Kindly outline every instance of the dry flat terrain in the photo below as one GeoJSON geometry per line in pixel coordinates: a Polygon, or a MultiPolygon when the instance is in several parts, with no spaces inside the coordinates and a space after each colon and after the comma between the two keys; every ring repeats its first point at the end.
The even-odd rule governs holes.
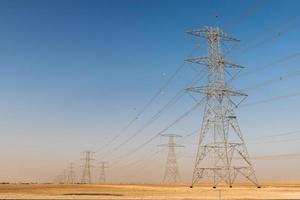
{"type": "Polygon", "coordinates": [[[265,183],[261,189],[258,189],[250,185],[245,185],[239,184],[232,188],[220,187],[216,189],[206,186],[199,186],[192,188],[183,185],[179,186],[151,185],[116,185],[118,184],[110,185],[65,185],[43,184],[4,184],[0,185],[0,199],[120,199],[124,199],[128,200],[133,199],[151,199],[155,200],[166,199],[183,199],[187,200],[198,199],[219,199],[221,194],[221,199],[300,199],[300,182],[290,182],[288,183],[265,183]]]}

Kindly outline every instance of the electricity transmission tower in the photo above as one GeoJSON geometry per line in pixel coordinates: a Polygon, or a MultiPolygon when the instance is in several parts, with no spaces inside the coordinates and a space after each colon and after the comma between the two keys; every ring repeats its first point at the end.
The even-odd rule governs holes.
{"type": "Polygon", "coordinates": [[[62,174],[60,174],[54,179],[54,183],[60,184],[64,184],[64,180],[62,179],[64,179],[62,174]]]}
{"type": "Polygon", "coordinates": [[[63,176],[62,174],[63,179],[63,183],[66,184],[67,182],[67,171],[65,168],[63,171],[63,176]]]}
{"type": "Polygon", "coordinates": [[[68,170],[67,183],[70,184],[75,184],[75,174],[74,167],[74,163],[70,163],[69,166],[69,170],[68,168],[69,172],[68,170]]]}
{"type": "Polygon", "coordinates": [[[168,155],[167,160],[164,177],[163,179],[163,183],[177,183],[181,181],[180,175],[179,173],[177,161],[175,152],[175,148],[178,147],[182,147],[184,146],[175,143],[175,138],[177,137],[181,137],[181,136],[174,134],[162,134],[161,136],[170,138],[168,144],[163,144],[158,146],[164,147],[168,147],[168,155]]]}
{"type": "Polygon", "coordinates": [[[85,157],[81,160],[84,160],[83,172],[82,176],[81,183],[90,184],[92,183],[91,170],[91,169],[93,166],[91,165],[91,161],[94,160],[92,157],[94,153],[95,152],[89,151],[88,150],[83,152],[84,156],[85,157]]]}
{"type": "Polygon", "coordinates": [[[100,162],[100,172],[99,179],[99,183],[106,183],[106,173],[105,173],[107,168],[108,168],[107,162],[100,162]]]}
{"type": "Polygon", "coordinates": [[[225,34],[217,27],[205,27],[204,29],[189,31],[188,34],[200,37],[204,37],[208,46],[208,56],[191,58],[186,59],[186,62],[203,65],[206,67],[208,76],[207,85],[201,86],[196,86],[185,89],[190,92],[203,93],[206,102],[200,135],[198,147],[193,174],[192,183],[191,187],[195,184],[199,183],[202,179],[212,179],[214,189],[221,181],[231,187],[239,174],[246,178],[258,187],[260,187],[256,178],[254,169],[251,163],[247,150],[234,110],[247,96],[246,94],[241,91],[233,89],[229,84],[244,67],[225,60],[221,50],[221,40],[239,42],[239,40],[225,34]]]}

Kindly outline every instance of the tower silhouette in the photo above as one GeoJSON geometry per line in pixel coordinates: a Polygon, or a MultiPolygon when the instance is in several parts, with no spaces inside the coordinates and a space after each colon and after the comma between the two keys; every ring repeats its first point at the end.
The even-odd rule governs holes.
{"type": "Polygon", "coordinates": [[[94,153],[94,152],[88,150],[83,152],[84,156],[85,157],[81,160],[84,160],[83,172],[82,176],[81,183],[90,184],[92,183],[91,169],[93,166],[91,165],[91,161],[94,160],[92,157],[94,153]]]}
{"type": "Polygon", "coordinates": [[[75,184],[75,174],[74,167],[74,163],[70,163],[69,165],[67,179],[67,183],[70,184],[75,184]]]}
{"type": "Polygon", "coordinates": [[[204,98],[206,102],[200,135],[198,147],[193,174],[192,185],[199,183],[203,179],[213,179],[213,187],[215,187],[222,181],[231,188],[238,175],[243,176],[258,187],[260,187],[256,178],[254,169],[253,169],[242,134],[238,124],[237,118],[234,112],[234,108],[237,108],[241,101],[245,99],[247,95],[241,91],[233,89],[230,85],[231,82],[244,67],[230,62],[224,59],[221,47],[221,40],[238,42],[239,40],[225,34],[218,27],[205,27],[204,29],[189,31],[188,34],[205,38],[208,46],[208,57],[203,57],[189,58],[185,60],[191,63],[203,65],[207,68],[207,85],[187,88],[187,91],[204,94],[204,98]]]}
{"type": "Polygon", "coordinates": [[[100,166],[98,167],[100,167],[99,182],[100,183],[106,183],[106,170],[108,167],[107,162],[102,161],[101,163],[100,161],[100,166]]]}
{"type": "Polygon", "coordinates": [[[170,138],[168,144],[163,144],[158,146],[164,147],[168,147],[168,155],[166,164],[165,171],[163,179],[163,183],[177,183],[181,181],[181,179],[179,171],[176,157],[175,150],[176,147],[182,147],[184,146],[175,143],[175,138],[177,137],[181,137],[181,136],[174,134],[162,134],[161,136],[170,138]]]}

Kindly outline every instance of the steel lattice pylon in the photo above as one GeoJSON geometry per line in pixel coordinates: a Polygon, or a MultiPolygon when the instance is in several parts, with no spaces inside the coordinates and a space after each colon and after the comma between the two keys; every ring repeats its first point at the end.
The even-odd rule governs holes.
{"type": "Polygon", "coordinates": [[[92,183],[91,170],[91,169],[93,166],[91,165],[91,161],[95,159],[92,158],[92,155],[95,153],[91,151],[84,151],[83,154],[84,154],[84,158],[81,160],[84,160],[83,172],[82,176],[81,183],[90,184],[92,183]]]}
{"type": "Polygon", "coordinates": [[[101,163],[100,161],[100,172],[99,179],[99,183],[106,183],[106,174],[105,172],[108,167],[107,162],[102,161],[101,163]]]}
{"type": "Polygon", "coordinates": [[[69,170],[67,178],[67,183],[70,184],[75,184],[75,174],[74,167],[74,163],[70,163],[69,166],[69,170]]]}
{"type": "Polygon", "coordinates": [[[229,62],[224,59],[221,49],[221,40],[228,41],[240,41],[225,34],[218,27],[205,27],[204,29],[187,32],[189,35],[204,37],[208,45],[208,57],[199,57],[186,59],[187,62],[204,65],[206,67],[208,76],[207,85],[203,86],[188,87],[186,91],[200,93],[204,94],[206,102],[197,152],[193,174],[192,183],[191,187],[200,182],[201,179],[212,179],[214,189],[219,183],[223,182],[231,187],[239,174],[246,178],[258,187],[260,187],[256,178],[254,170],[249,157],[245,143],[238,124],[234,109],[247,95],[240,91],[234,89],[229,86],[229,82],[241,71],[243,67],[229,62]],[[235,72],[230,73],[230,70],[235,72]]]}
{"type": "Polygon", "coordinates": [[[163,181],[163,183],[177,183],[181,181],[180,175],[177,162],[175,151],[175,147],[182,147],[184,146],[175,143],[175,137],[181,137],[181,136],[174,134],[163,134],[160,136],[168,137],[169,139],[169,140],[168,144],[159,145],[159,146],[164,147],[168,147],[168,154],[166,166],[163,181]]]}

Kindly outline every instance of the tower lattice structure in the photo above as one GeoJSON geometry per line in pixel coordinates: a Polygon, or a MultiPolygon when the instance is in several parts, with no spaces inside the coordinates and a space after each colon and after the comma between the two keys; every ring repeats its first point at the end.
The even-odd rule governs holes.
{"type": "Polygon", "coordinates": [[[258,187],[260,187],[256,178],[255,172],[250,160],[244,140],[234,110],[247,96],[244,92],[232,88],[229,84],[244,67],[230,62],[224,59],[221,47],[221,41],[228,41],[238,42],[240,41],[226,34],[217,27],[206,27],[203,29],[186,32],[191,35],[205,38],[208,46],[208,56],[191,58],[186,59],[186,61],[195,64],[204,65],[207,71],[207,85],[201,86],[195,86],[185,89],[190,92],[204,94],[205,104],[204,112],[197,153],[195,162],[191,187],[205,179],[212,180],[214,189],[221,181],[231,188],[238,175],[246,178],[258,187]]]}
{"type": "Polygon", "coordinates": [[[70,184],[75,184],[76,180],[75,182],[75,174],[74,167],[74,163],[70,163],[69,165],[67,179],[67,183],[70,184]]]}
{"type": "Polygon", "coordinates": [[[94,160],[93,157],[94,152],[88,150],[83,152],[84,156],[85,157],[81,160],[84,160],[83,172],[82,176],[81,183],[87,184],[91,184],[92,182],[91,168],[93,167],[91,163],[92,160],[94,160]]]}
{"type": "Polygon", "coordinates": [[[158,146],[164,147],[168,147],[168,154],[167,159],[164,176],[163,179],[163,183],[177,183],[181,181],[180,173],[179,172],[178,165],[176,157],[175,148],[182,147],[184,146],[175,143],[175,138],[180,137],[182,137],[181,136],[174,134],[162,134],[161,136],[170,138],[168,144],[163,144],[158,146]]]}
{"type": "Polygon", "coordinates": [[[106,170],[108,167],[108,166],[107,162],[102,161],[101,163],[100,161],[100,170],[99,179],[99,183],[106,183],[106,170]]]}

